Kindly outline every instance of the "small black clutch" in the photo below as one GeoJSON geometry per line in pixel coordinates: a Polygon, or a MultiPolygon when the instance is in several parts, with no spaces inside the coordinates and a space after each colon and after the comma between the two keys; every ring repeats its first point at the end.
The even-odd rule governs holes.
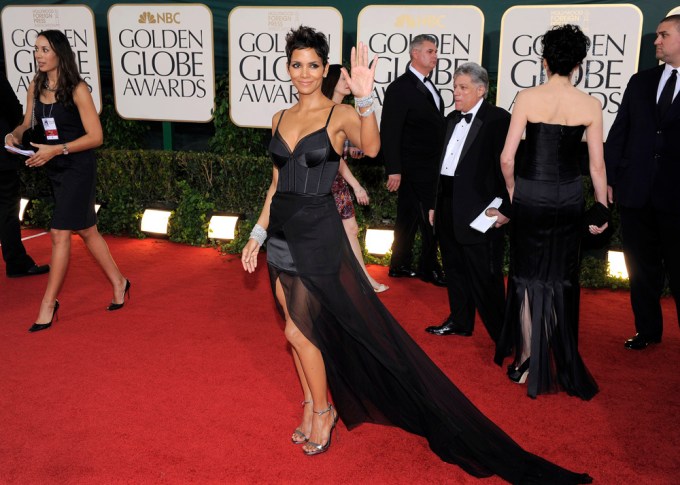
{"type": "Polygon", "coordinates": [[[585,211],[583,218],[584,226],[587,233],[588,231],[588,226],[593,225],[599,227],[610,221],[611,214],[609,209],[599,202],[595,202],[589,209],[585,211]]]}
{"type": "Polygon", "coordinates": [[[30,144],[31,142],[38,144],[44,144],[46,140],[45,139],[44,131],[36,128],[29,128],[24,131],[22,138],[22,146],[26,149],[37,151],[38,149],[30,144]]]}

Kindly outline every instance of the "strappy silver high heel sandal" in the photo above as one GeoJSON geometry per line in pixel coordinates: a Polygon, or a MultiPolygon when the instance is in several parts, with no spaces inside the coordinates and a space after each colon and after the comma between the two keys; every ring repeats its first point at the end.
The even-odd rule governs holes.
{"type": "MultiPolygon", "coordinates": [[[[309,456],[320,454],[328,450],[331,444],[332,434],[334,430],[338,420],[338,415],[335,411],[333,417],[333,422],[331,428],[329,432],[328,440],[325,445],[322,445],[314,442],[308,441],[307,445],[313,448],[303,448],[304,453],[309,456]]],[[[327,409],[320,411],[314,411],[317,415],[321,416],[334,410],[332,404],[329,404],[329,406],[327,409]]]]}
{"type": "MultiPolygon", "coordinates": [[[[292,444],[299,445],[309,442],[309,437],[306,436],[300,427],[297,427],[294,431],[291,437],[292,444]]],[[[312,401],[304,401],[304,399],[301,404],[303,408],[306,404],[312,404],[312,401]]]]}

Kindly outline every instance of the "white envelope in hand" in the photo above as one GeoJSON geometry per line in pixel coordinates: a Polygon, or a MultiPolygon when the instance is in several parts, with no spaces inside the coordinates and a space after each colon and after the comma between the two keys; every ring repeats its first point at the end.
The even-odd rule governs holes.
{"type": "Polygon", "coordinates": [[[480,232],[485,233],[494,225],[497,219],[497,216],[490,217],[486,216],[485,211],[490,208],[494,208],[498,209],[502,203],[502,198],[496,197],[469,225],[474,229],[480,232]]]}
{"type": "Polygon", "coordinates": [[[5,149],[13,153],[14,153],[29,157],[36,154],[34,150],[23,150],[11,145],[5,145],[5,149]]]}

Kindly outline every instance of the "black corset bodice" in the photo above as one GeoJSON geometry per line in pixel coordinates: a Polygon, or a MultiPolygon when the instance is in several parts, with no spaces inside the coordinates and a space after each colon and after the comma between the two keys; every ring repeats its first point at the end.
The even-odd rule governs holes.
{"type": "Polygon", "coordinates": [[[552,182],[571,180],[581,175],[580,168],[581,142],[585,126],[571,126],[552,124],[528,122],[526,128],[525,158],[517,170],[517,175],[523,178],[532,180],[552,182]]]}
{"type": "MultiPolygon", "coordinates": [[[[273,162],[279,170],[277,191],[311,195],[323,195],[331,193],[331,188],[339,167],[340,155],[336,153],[328,137],[327,128],[334,108],[332,108],[324,127],[306,135],[300,139],[292,151],[280,134],[277,126],[269,146],[270,154],[273,162]]],[[[283,112],[278,122],[279,126],[283,116],[283,112]]]]}

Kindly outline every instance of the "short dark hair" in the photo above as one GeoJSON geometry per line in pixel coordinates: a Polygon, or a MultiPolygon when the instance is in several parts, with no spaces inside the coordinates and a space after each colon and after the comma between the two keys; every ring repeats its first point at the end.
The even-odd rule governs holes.
{"type": "Polygon", "coordinates": [[[659,23],[670,22],[674,23],[676,28],[676,29],[680,30],[680,15],[678,14],[674,14],[676,15],[671,15],[666,17],[659,22],[659,23]]]}
{"type": "Polygon", "coordinates": [[[290,63],[292,54],[295,50],[313,48],[317,54],[321,59],[324,66],[328,64],[329,45],[326,37],[322,32],[318,32],[313,28],[302,25],[295,30],[291,29],[285,38],[286,42],[285,50],[287,58],[287,62],[290,63]]]}
{"type": "Polygon", "coordinates": [[[409,55],[413,56],[412,55],[413,51],[420,48],[424,42],[430,42],[437,45],[437,38],[429,34],[419,34],[412,38],[409,44],[409,55]]]}
{"type": "MultiPolygon", "coordinates": [[[[47,40],[58,59],[58,67],[59,73],[57,90],[55,94],[56,100],[62,102],[66,105],[71,105],[73,102],[73,93],[78,84],[83,81],[78,70],[74,53],[65,34],[58,30],[46,30],[39,33],[37,37],[43,37],[47,40]]],[[[47,74],[43,72],[38,71],[35,76],[35,81],[36,97],[40,95],[45,87],[47,80],[47,74]]]]}
{"type": "Polygon", "coordinates": [[[340,79],[341,75],[341,64],[330,64],[326,77],[323,79],[321,88],[322,92],[327,98],[332,99],[334,94],[335,88],[340,79]]]}
{"type": "Polygon", "coordinates": [[[590,45],[590,41],[577,25],[569,24],[555,26],[544,34],[541,41],[542,47],[542,57],[546,62],[549,70],[554,74],[565,76],[569,75],[574,68],[581,63],[586,56],[590,45]]]}

